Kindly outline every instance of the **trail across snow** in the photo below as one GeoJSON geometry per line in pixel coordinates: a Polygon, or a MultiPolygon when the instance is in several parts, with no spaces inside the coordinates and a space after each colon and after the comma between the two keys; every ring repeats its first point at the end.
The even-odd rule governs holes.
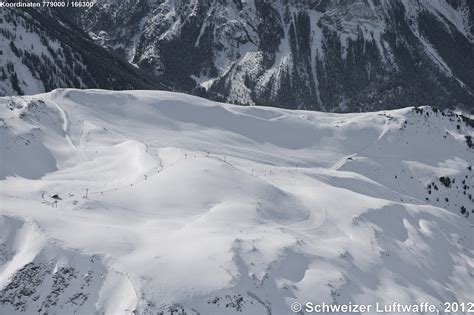
{"type": "Polygon", "coordinates": [[[451,301],[468,302],[474,299],[474,203],[472,197],[474,190],[474,150],[467,145],[466,136],[474,136],[473,128],[459,116],[426,108],[345,115],[221,104],[178,93],[140,91],[64,90],[34,96],[0,98],[1,169],[0,174],[0,314],[55,314],[123,314],[161,312],[167,314],[291,314],[289,306],[294,301],[320,303],[419,303],[424,300],[436,305],[451,301]],[[440,182],[440,177],[450,177],[449,187],[440,182]],[[54,193],[61,198],[55,205],[54,193]]]}

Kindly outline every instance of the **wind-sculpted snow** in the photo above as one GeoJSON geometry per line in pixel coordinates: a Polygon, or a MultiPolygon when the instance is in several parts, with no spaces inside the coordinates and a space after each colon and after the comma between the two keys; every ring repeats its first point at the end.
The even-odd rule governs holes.
{"type": "Polygon", "coordinates": [[[221,104],[178,93],[138,91],[71,90],[67,88],[38,96],[0,98],[1,139],[0,270],[0,313],[11,314],[151,314],[291,314],[289,306],[293,301],[321,303],[418,303],[424,300],[436,305],[446,302],[472,300],[474,289],[473,179],[474,153],[467,140],[474,135],[470,118],[425,107],[363,114],[334,114],[221,104]]]}
{"type": "Polygon", "coordinates": [[[107,271],[97,258],[91,256],[87,256],[60,247],[47,240],[36,224],[5,216],[0,216],[1,236],[0,267],[1,272],[0,277],[0,301],[2,313],[8,314],[21,313],[28,313],[39,314],[60,312],[71,313],[75,312],[86,313],[95,312],[98,293],[103,284],[107,271]]]}

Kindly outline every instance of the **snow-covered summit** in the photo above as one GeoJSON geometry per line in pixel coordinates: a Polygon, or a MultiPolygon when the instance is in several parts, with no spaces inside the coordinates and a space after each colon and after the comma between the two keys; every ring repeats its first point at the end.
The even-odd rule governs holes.
{"type": "Polygon", "coordinates": [[[212,102],[192,96],[168,92],[81,90],[65,89],[34,96],[0,98],[0,313],[68,313],[146,314],[157,311],[166,314],[291,314],[289,306],[293,301],[337,303],[415,303],[425,301],[438,305],[443,302],[472,300],[474,292],[474,200],[474,175],[473,122],[468,118],[423,107],[359,114],[334,114],[259,107],[242,107],[212,102]]]}

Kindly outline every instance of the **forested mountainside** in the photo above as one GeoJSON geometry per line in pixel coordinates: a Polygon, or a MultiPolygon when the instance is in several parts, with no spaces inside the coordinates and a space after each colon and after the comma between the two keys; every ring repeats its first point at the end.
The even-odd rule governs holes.
{"type": "Polygon", "coordinates": [[[474,2],[466,0],[357,0],[339,1],[331,0],[279,1],[259,0],[165,0],[99,0],[90,8],[3,10],[0,24],[2,52],[0,91],[7,95],[48,91],[57,87],[99,87],[109,89],[170,89],[237,104],[260,104],[287,108],[345,112],[387,109],[409,106],[429,105],[440,108],[460,108],[472,112],[474,107],[474,2]]]}
{"type": "Polygon", "coordinates": [[[365,111],[419,105],[470,109],[474,108],[474,2],[467,0],[301,0],[206,0],[164,0],[99,0],[92,9],[69,12],[69,16],[101,46],[119,52],[132,63],[152,71],[177,90],[238,104],[257,104],[291,108],[333,111],[365,111]]]}
{"type": "Polygon", "coordinates": [[[19,9],[1,8],[0,16],[0,95],[18,95],[39,93],[61,87],[120,89],[149,89],[162,88],[152,76],[145,74],[125,61],[96,44],[83,32],[75,26],[58,17],[54,10],[34,9],[19,9]]]}

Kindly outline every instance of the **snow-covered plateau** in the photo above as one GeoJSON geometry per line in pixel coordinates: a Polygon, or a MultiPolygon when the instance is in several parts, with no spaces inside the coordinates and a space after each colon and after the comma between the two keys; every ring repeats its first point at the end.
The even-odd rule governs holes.
{"type": "Polygon", "coordinates": [[[368,113],[338,114],[228,105],[172,92],[81,90],[63,89],[40,95],[0,98],[0,314],[290,314],[292,302],[382,304],[427,302],[439,306],[446,302],[474,301],[474,147],[474,123],[470,118],[425,107],[368,113]]]}

